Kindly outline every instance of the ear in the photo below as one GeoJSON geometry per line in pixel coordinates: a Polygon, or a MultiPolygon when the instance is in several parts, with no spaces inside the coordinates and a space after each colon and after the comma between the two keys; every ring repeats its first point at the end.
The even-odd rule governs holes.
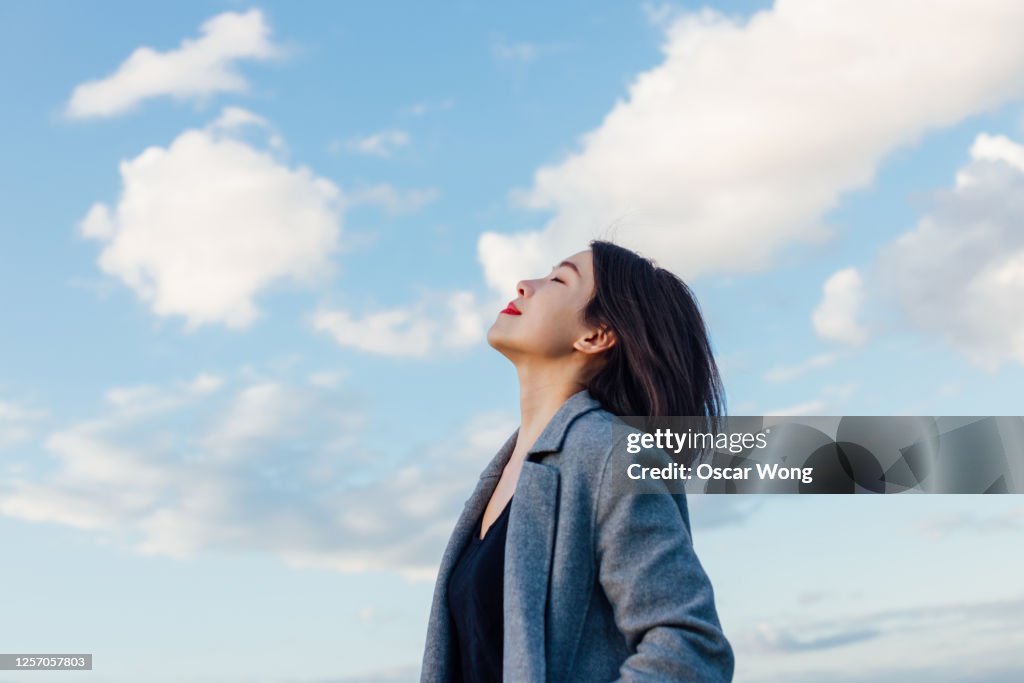
{"type": "Polygon", "coordinates": [[[574,344],[574,348],[584,353],[591,354],[598,354],[609,349],[617,343],[616,335],[606,324],[591,330],[588,335],[578,340],[574,344]]]}

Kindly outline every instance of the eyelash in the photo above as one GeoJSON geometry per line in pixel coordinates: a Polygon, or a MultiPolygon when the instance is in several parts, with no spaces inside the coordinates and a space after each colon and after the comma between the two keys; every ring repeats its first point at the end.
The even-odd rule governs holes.
{"type": "Polygon", "coordinates": [[[559,282],[563,282],[560,278],[556,277],[554,277],[550,279],[553,281],[559,282]]]}

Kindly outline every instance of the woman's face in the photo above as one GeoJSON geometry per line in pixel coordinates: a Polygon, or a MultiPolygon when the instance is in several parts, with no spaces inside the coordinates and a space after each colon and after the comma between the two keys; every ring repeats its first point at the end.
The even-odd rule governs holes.
{"type": "Polygon", "coordinates": [[[527,356],[556,358],[570,354],[587,337],[588,329],[582,322],[582,310],[593,296],[595,283],[591,250],[583,250],[552,266],[551,272],[542,278],[520,281],[517,285],[518,297],[512,300],[507,308],[499,314],[487,334],[488,343],[513,360],[527,356]]]}

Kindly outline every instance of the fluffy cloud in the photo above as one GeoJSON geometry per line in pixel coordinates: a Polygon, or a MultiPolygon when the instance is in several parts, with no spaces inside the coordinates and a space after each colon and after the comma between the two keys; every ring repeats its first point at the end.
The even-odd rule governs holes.
{"type": "Polygon", "coordinates": [[[386,158],[391,156],[396,150],[409,144],[410,138],[409,134],[402,130],[392,129],[378,132],[362,138],[351,138],[345,144],[346,148],[356,153],[386,158]]]}
{"type": "Polygon", "coordinates": [[[1002,135],[979,134],[970,148],[970,160],[956,175],[954,186],[937,194],[935,204],[913,230],[902,235],[881,250],[872,277],[879,299],[899,307],[907,324],[925,332],[937,334],[979,366],[994,372],[1002,362],[1011,361],[1024,364],[1024,318],[1021,314],[1024,291],[1024,201],[1024,146],[1002,135]]]}
{"type": "Polygon", "coordinates": [[[537,170],[531,187],[514,195],[524,207],[553,213],[543,230],[515,234],[483,233],[477,251],[490,286],[506,292],[518,278],[543,271],[553,257],[576,252],[613,221],[625,218],[634,226],[615,238],[687,277],[714,272],[750,272],[769,267],[778,252],[789,244],[826,240],[830,234],[821,217],[838,203],[843,193],[869,185],[878,165],[894,148],[914,143],[930,130],[949,125],[1024,94],[1024,44],[1017,29],[1024,21],[1024,5],[1013,0],[913,3],[853,0],[829,3],[826,10],[817,0],[781,0],[743,23],[707,9],[678,16],[666,26],[663,63],[639,75],[597,128],[581,137],[579,150],[560,162],[537,170]]]}
{"type": "Polygon", "coordinates": [[[170,96],[180,99],[206,98],[220,92],[237,92],[246,90],[246,81],[234,68],[236,62],[243,59],[270,59],[284,52],[269,40],[270,29],[261,10],[253,9],[244,13],[226,12],[208,19],[200,27],[201,37],[197,39],[184,39],[179,48],[162,53],[148,47],[138,47],[110,76],[76,85],[65,111],[72,118],[109,117],[130,110],[143,100],[159,96],[170,96]]]}
{"type": "Polygon", "coordinates": [[[322,309],[310,315],[310,323],[315,330],[330,334],[338,344],[371,353],[389,356],[423,358],[437,351],[465,349],[482,340],[485,322],[492,319],[503,305],[492,302],[480,305],[474,293],[466,291],[427,293],[415,304],[370,312],[360,317],[355,317],[347,311],[335,309],[322,309]]]}
{"type": "Polygon", "coordinates": [[[80,225],[81,235],[106,243],[98,261],[102,270],[126,283],[158,316],[185,316],[189,331],[205,324],[220,323],[232,328],[245,328],[261,315],[253,299],[262,290],[285,278],[309,285],[333,273],[331,257],[338,248],[343,198],[335,184],[304,167],[292,168],[235,135],[241,126],[266,123],[254,114],[230,107],[208,128],[185,130],[168,147],[151,146],[133,159],[121,161],[122,194],[114,207],[101,202],[94,204],[80,225]]]}
{"type": "Polygon", "coordinates": [[[146,385],[110,389],[101,416],[59,428],[43,440],[53,465],[0,478],[0,514],[27,520],[62,524],[92,532],[100,540],[121,542],[141,554],[186,558],[210,548],[271,553],[294,567],[315,567],[347,572],[394,571],[412,580],[432,580],[441,550],[480,470],[516,427],[511,415],[484,413],[469,419],[447,439],[409,454],[379,453],[363,436],[365,420],[356,400],[311,380],[304,384],[257,376],[235,383],[207,374],[170,386],[146,385]]]}
{"type": "Polygon", "coordinates": [[[35,422],[49,415],[46,410],[28,408],[12,401],[0,400],[0,450],[5,450],[30,439],[33,434],[35,422]]]}
{"type": "Polygon", "coordinates": [[[812,370],[826,367],[832,364],[836,359],[836,354],[832,353],[821,353],[813,356],[798,364],[790,366],[776,366],[765,372],[763,377],[765,381],[776,383],[788,382],[799,377],[812,370]]]}
{"type": "Polygon", "coordinates": [[[395,215],[414,213],[436,200],[440,194],[436,188],[401,190],[387,183],[383,183],[353,188],[345,193],[345,199],[346,205],[374,205],[380,207],[386,214],[395,215]]]}
{"type": "Polygon", "coordinates": [[[863,280],[855,268],[845,268],[835,273],[824,283],[822,299],[812,314],[812,320],[815,331],[823,338],[854,345],[860,345],[866,343],[868,335],[867,331],[858,321],[865,297],[863,280]]]}

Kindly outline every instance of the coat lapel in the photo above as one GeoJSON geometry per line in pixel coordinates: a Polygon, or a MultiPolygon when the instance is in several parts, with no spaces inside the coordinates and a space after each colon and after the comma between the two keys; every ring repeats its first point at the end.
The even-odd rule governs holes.
{"type": "MultiPolygon", "coordinates": [[[[559,471],[556,465],[539,462],[547,453],[560,451],[569,425],[579,415],[601,406],[584,390],[569,398],[557,411],[529,451],[523,463],[510,506],[505,550],[504,615],[504,680],[508,683],[544,681],[546,676],[546,610],[558,510],[559,471]]],[[[444,681],[452,679],[458,664],[452,644],[454,634],[448,614],[447,583],[455,564],[471,534],[479,532],[478,522],[516,445],[519,431],[518,427],[485,468],[456,523],[439,565],[421,681],[444,681]]]]}
{"type": "Polygon", "coordinates": [[[546,681],[545,642],[547,596],[556,524],[559,475],[557,468],[526,459],[522,466],[509,514],[504,562],[504,655],[503,680],[512,683],[546,681]]]}
{"type": "Polygon", "coordinates": [[[548,633],[548,593],[551,577],[558,513],[560,478],[557,456],[544,462],[549,454],[561,452],[569,425],[580,415],[601,406],[585,389],[571,396],[551,419],[530,449],[522,465],[509,513],[504,560],[505,566],[503,595],[504,609],[504,635],[503,680],[507,683],[539,683],[547,680],[550,674],[547,658],[550,640],[548,633]]]}

